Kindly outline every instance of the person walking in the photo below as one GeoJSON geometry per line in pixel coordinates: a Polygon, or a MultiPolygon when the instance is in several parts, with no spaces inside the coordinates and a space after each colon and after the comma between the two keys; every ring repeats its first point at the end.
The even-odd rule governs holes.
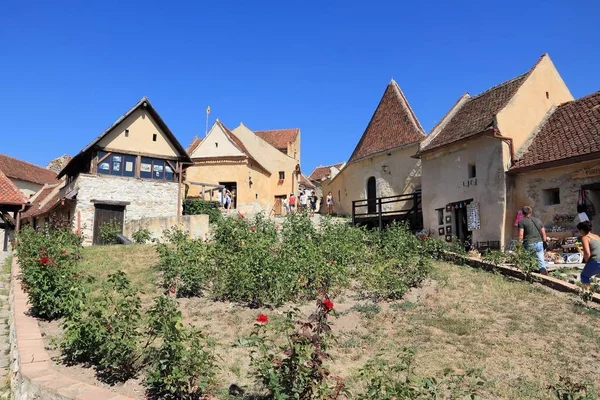
{"type": "Polygon", "coordinates": [[[288,199],[284,197],[282,201],[282,204],[286,214],[289,214],[290,210],[289,207],[289,203],[288,199]]]}
{"type": "Polygon", "coordinates": [[[225,209],[228,210],[231,208],[232,202],[232,193],[228,190],[226,190],[225,198],[224,202],[225,206],[225,209]]]}
{"type": "Polygon", "coordinates": [[[301,211],[305,212],[307,209],[308,199],[305,191],[302,191],[300,195],[300,201],[301,211]]]}
{"type": "Polygon", "coordinates": [[[294,194],[292,192],[290,195],[289,202],[290,212],[294,212],[296,205],[296,198],[294,194]]]}
{"type": "Polygon", "coordinates": [[[310,198],[310,216],[313,217],[314,217],[316,211],[317,205],[317,197],[313,192],[313,194],[310,198]]]}
{"type": "Polygon", "coordinates": [[[545,247],[545,243],[547,239],[545,229],[541,220],[533,216],[533,212],[532,208],[528,206],[524,206],[522,209],[523,218],[518,222],[519,236],[519,240],[523,245],[526,248],[535,252],[539,262],[539,272],[544,275],[548,275],[544,257],[545,247]]]}
{"type": "Polygon", "coordinates": [[[326,202],[327,206],[328,214],[332,214],[333,212],[333,197],[332,192],[328,192],[328,194],[326,198],[326,202]]]}
{"type": "Polygon", "coordinates": [[[581,282],[586,290],[590,289],[591,278],[596,275],[600,274],[600,237],[592,232],[592,223],[589,221],[579,222],[577,226],[580,234],[583,247],[585,266],[580,275],[581,282]]]}

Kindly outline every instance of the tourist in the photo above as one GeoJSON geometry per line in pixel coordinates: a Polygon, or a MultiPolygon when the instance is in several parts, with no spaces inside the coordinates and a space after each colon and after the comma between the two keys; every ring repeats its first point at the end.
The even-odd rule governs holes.
{"type": "Polygon", "coordinates": [[[290,212],[294,212],[296,205],[296,198],[294,194],[292,193],[291,192],[289,200],[289,204],[290,212]]]}
{"type": "Polygon", "coordinates": [[[580,275],[581,282],[586,290],[590,290],[590,281],[593,276],[600,274],[600,237],[592,232],[592,225],[590,221],[579,222],[577,228],[581,236],[581,240],[583,247],[583,257],[585,264],[585,266],[580,275]]]}
{"type": "Polygon", "coordinates": [[[317,197],[313,192],[313,194],[310,198],[310,216],[313,217],[316,211],[317,205],[317,197]]]}
{"type": "Polygon", "coordinates": [[[289,204],[288,199],[284,197],[282,201],[282,204],[286,214],[289,214],[290,212],[289,204]]]}
{"type": "Polygon", "coordinates": [[[308,200],[307,196],[305,191],[302,191],[300,195],[300,204],[302,212],[307,210],[308,200]]]}
{"type": "Polygon", "coordinates": [[[539,272],[544,275],[548,275],[544,257],[545,243],[547,239],[545,229],[541,220],[533,216],[533,211],[531,207],[527,206],[522,208],[523,219],[518,223],[519,235],[519,240],[523,245],[526,248],[535,252],[539,261],[539,272]]]}
{"type": "Polygon", "coordinates": [[[225,199],[224,201],[225,209],[228,210],[231,208],[232,202],[232,193],[228,190],[226,188],[225,195],[225,199]]]}
{"type": "Polygon", "coordinates": [[[332,192],[329,192],[326,199],[328,214],[332,214],[333,212],[333,197],[332,192]]]}

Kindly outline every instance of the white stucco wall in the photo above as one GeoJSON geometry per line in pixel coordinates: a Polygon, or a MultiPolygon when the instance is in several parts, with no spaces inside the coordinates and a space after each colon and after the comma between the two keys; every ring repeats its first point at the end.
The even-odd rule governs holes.
{"type": "Polygon", "coordinates": [[[43,186],[43,185],[38,184],[26,181],[15,179],[11,179],[11,180],[24,195],[28,198],[39,191],[43,186]]]}
{"type": "Polygon", "coordinates": [[[92,243],[93,235],[95,206],[92,200],[101,201],[113,201],[130,202],[125,208],[125,222],[148,217],[164,217],[177,215],[178,208],[177,199],[178,184],[173,182],[165,182],[108,176],[101,176],[81,174],[74,183],[78,191],[74,218],[76,223],[79,214],[82,232],[84,236],[84,244],[88,245],[92,243]]]}

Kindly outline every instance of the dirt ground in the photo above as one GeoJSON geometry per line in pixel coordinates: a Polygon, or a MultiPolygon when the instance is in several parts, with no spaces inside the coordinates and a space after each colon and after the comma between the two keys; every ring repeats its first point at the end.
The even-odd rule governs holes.
{"type": "MultiPolygon", "coordinates": [[[[440,263],[435,265],[432,276],[423,286],[408,293],[402,301],[376,304],[356,298],[353,291],[348,291],[334,300],[338,317],[333,319],[333,330],[338,342],[333,346],[330,367],[333,375],[344,377],[351,390],[360,388],[358,370],[370,359],[378,355],[393,361],[406,346],[416,351],[415,372],[421,376],[441,377],[445,374],[460,374],[468,372],[484,381],[479,399],[552,399],[546,386],[558,382],[558,376],[568,376],[577,381],[588,380],[600,388],[600,312],[582,306],[576,297],[471,268],[440,263]]],[[[253,309],[230,303],[214,302],[204,297],[178,300],[186,322],[201,327],[213,340],[221,365],[218,375],[219,386],[225,389],[233,384],[252,389],[254,383],[248,378],[249,348],[242,346],[259,312],[269,315],[271,323],[276,324],[288,307],[273,310],[253,309]]],[[[155,287],[156,276],[151,267],[157,261],[151,246],[121,246],[119,247],[85,249],[85,258],[90,272],[102,277],[118,269],[126,271],[143,290],[146,302],[159,291],[155,287]]],[[[52,355],[56,358],[58,369],[88,383],[103,385],[95,379],[93,370],[80,367],[67,367],[59,364],[59,353],[54,343],[60,332],[58,322],[40,322],[52,355]]],[[[111,388],[116,392],[141,399],[145,390],[138,379],[111,388]]],[[[313,302],[299,305],[301,311],[308,315],[314,308],[313,302]]]]}

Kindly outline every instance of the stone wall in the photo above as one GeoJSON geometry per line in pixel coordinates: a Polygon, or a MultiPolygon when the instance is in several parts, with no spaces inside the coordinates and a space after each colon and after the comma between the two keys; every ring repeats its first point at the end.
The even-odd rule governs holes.
{"type": "Polygon", "coordinates": [[[195,239],[200,238],[204,239],[209,231],[209,219],[208,215],[189,215],[185,216],[150,217],[126,222],[124,228],[124,235],[133,240],[132,235],[135,231],[142,229],[149,229],[153,239],[161,240],[164,230],[174,227],[178,227],[183,230],[189,232],[190,236],[195,239]]]}
{"type": "Polygon", "coordinates": [[[91,245],[93,238],[93,234],[95,207],[93,200],[97,202],[108,201],[130,202],[125,208],[125,222],[151,217],[163,217],[176,216],[178,211],[177,195],[178,189],[178,183],[108,176],[81,174],[74,183],[77,190],[77,204],[75,210],[75,219],[79,218],[84,239],[84,245],[91,245]]]}

